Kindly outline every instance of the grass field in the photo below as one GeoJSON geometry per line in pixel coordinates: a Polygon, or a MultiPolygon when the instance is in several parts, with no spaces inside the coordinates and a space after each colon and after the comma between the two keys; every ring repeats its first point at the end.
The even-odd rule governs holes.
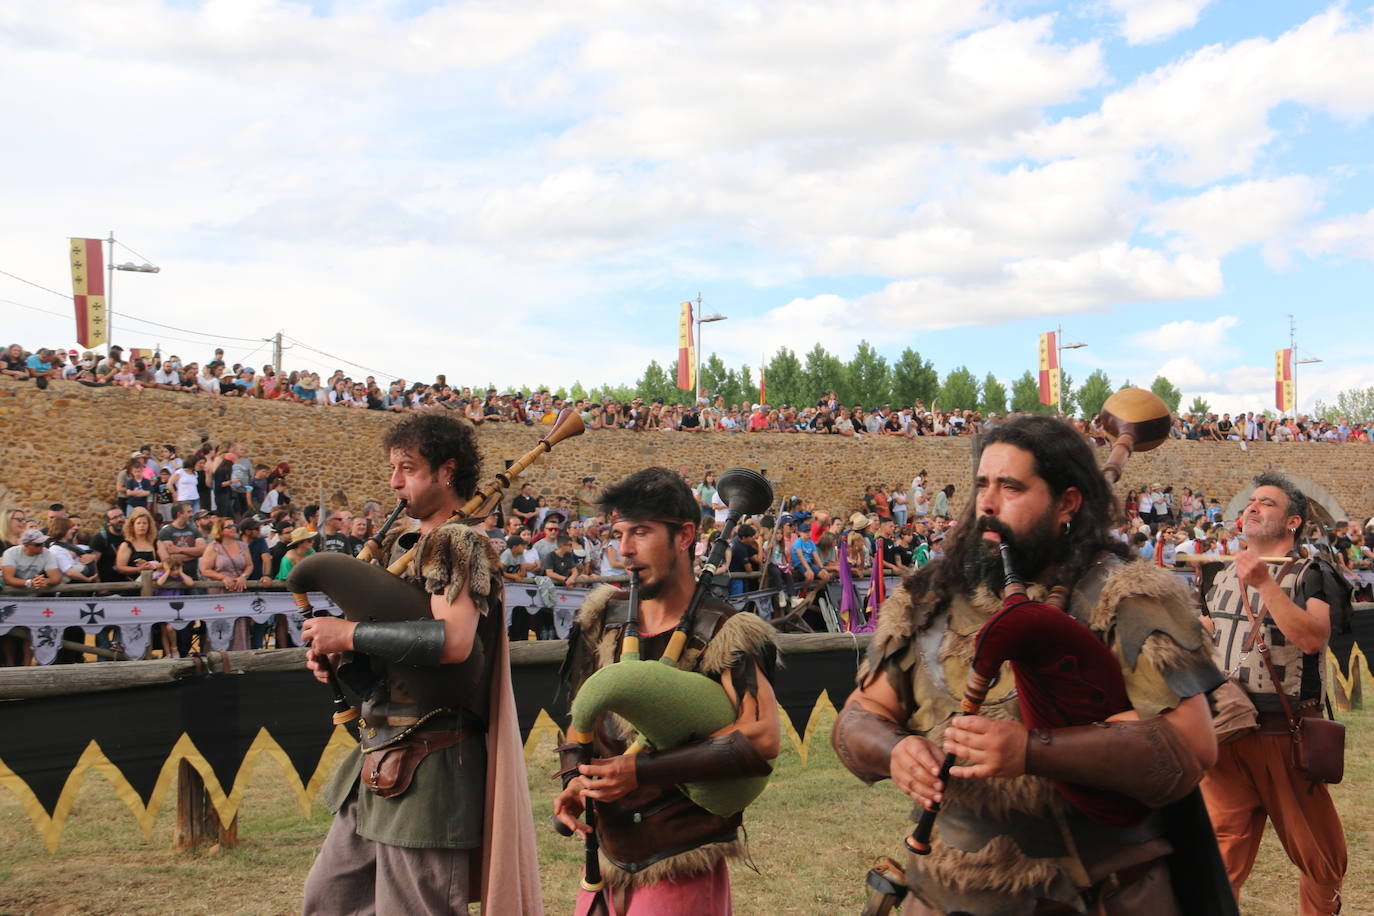
{"type": "MultiPolygon", "coordinates": [[[[171,804],[164,809],[151,840],[146,840],[100,774],[88,775],[66,829],[59,854],[49,855],[11,793],[0,790],[0,914],[63,916],[74,914],[282,914],[298,912],[302,882],[330,820],[322,809],[303,819],[274,762],[264,758],[250,776],[239,824],[239,846],[218,853],[173,851],[171,804]]],[[[825,714],[814,731],[807,768],[786,741],[778,773],[748,817],[749,840],[756,871],[738,863],[732,866],[736,912],[742,916],[857,913],[864,873],[875,856],[895,853],[906,830],[908,804],[887,782],[868,790],[841,768],[828,745],[828,732],[834,714],[825,714]]],[[[1332,788],[1345,823],[1352,867],[1345,886],[1346,914],[1374,913],[1374,878],[1368,865],[1371,840],[1368,824],[1374,811],[1374,710],[1345,715],[1350,730],[1345,783],[1332,788]]],[[[581,845],[547,829],[554,785],[551,746],[541,749],[531,775],[546,910],[553,914],[569,913],[581,860],[581,845]]],[[[1246,916],[1274,916],[1296,912],[1296,875],[1270,830],[1242,905],[1246,916]]]]}

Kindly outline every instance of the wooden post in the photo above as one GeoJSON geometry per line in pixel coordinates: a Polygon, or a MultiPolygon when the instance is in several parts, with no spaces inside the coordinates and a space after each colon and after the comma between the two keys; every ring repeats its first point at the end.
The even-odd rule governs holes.
{"type": "Polygon", "coordinates": [[[1356,655],[1352,650],[1349,664],[1350,684],[1349,707],[1353,710],[1362,709],[1362,684],[1363,676],[1361,660],[1361,656],[1356,655]]]}
{"type": "Polygon", "coordinates": [[[228,826],[224,826],[209,796],[200,773],[187,760],[183,759],[179,762],[176,818],[174,830],[174,846],[179,849],[213,845],[228,848],[237,844],[237,816],[228,826]]]}
{"type": "Polygon", "coordinates": [[[154,593],[154,584],[152,570],[144,569],[140,571],[138,579],[139,585],[139,595],[142,597],[151,597],[154,593]]]}

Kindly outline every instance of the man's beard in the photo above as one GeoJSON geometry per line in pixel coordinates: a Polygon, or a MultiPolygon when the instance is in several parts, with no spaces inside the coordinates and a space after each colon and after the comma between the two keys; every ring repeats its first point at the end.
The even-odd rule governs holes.
{"type": "Polygon", "coordinates": [[[982,532],[994,530],[1010,548],[1012,566],[1017,575],[1027,582],[1034,580],[1048,568],[1060,552],[1061,540],[1052,511],[1048,511],[1023,535],[1017,535],[1007,526],[991,516],[979,517],[975,527],[975,542],[970,548],[964,564],[965,580],[971,584],[983,583],[995,594],[1000,594],[1006,584],[1006,573],[999,544],[981,536],[982,532]]]}
{"type": "Polygon", "coordinates": [[[676,570],[680,557],[679,553],[673,552],[668,567],[659,575],[655,575],[651,581],[647,582],[641,581],[639,592],[640,598],[652,600],[658,597],[666,583],[671,579],[676,570]]]}

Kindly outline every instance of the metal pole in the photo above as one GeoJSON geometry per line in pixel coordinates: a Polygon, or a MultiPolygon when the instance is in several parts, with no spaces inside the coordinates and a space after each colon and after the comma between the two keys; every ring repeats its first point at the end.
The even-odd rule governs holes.
{"type": "Polygon", "coordinates": [[[1294,315],[1290,314],[1290,352],[1292,364],[1293,394],[1293,409],[1295,421],[1299,412],[1298,389],[1298,368],[1299,362],[1296,344],[1296,325],[1294,315]]]}
{"type": "Polygon", "coordinates": [[[1057,373],[1055,386],[1058,397],[1057,410],[1057,414],[1062,417],[1063,413],[1062,398],[1063,377],[1062,366],[1062,325],[1057,325],[1056,332],[1056,367],[1054,371],[1057,373]]]}
{"type": "Polygon", "coordinates": [[[702,349],[701,344],[701,336],[702,298],[700,290],[696,299],[694,352],[695,356],[695,363],[693,377],[693,403],[696,403],[701,388],[700,371],[702,349]]]}
{"type": "Polygon", "coordinates": [[[113,309],[112,305],[114,266],[114,247],[115,239],[111,229],[107,240],[108,244],[107,271],[108,276],[106,294],[106,355],[108,360],[111,351],[113,334],[113,309]]]}

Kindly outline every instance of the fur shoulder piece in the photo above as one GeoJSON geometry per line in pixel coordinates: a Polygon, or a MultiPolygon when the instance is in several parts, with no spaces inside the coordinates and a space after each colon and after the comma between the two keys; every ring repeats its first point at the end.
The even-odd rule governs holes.
{"type": "MultiPolygon", "coordinates": [[[[1119,655],[1129,688],[1136,686],[1142,693],[1159,693],[1164,687],[1181,699],[1215,688],[1224,680],[1213,660],[1211,643],[1203,632],[1195,605],[1181,581],[1173,572],[1143,561],[1120,564],[1108,577],[1090,617],[1090,625],[1119,655]],[[1146,681],[1156,682],[1153,691],[1145,690],[1146,681]]],[[[1168,698],[1149,704],[1167,708],[1168,698]]]]}
{"type": "Polygon", "coordinates": [[[604,616],[609,603],[621,594],[620,590],[613,584],[601,583],[593,587],[584,599],[575,617],[575,622],[579,629],[594,642],[599,638],[604,627],[604,616]]]}
{"type": "MultiPolygon", "coordinates": [[[[427,592],[435,595],[442,594],[451,603],[465,588],[474,595],[489,599],[501,595],[499,568],[499,560],[489,539],[465,524],[450,521],[429,533],[420,549],[421,562],[419,576],[427,592]]],[[[478,601],[484,614],[489,602],[478,601]]]]}
{"type": "Polygon", "coordinates": [[[776,631],[771,625],[752,613],[735,613],[723,622],[702,653],[696,668],[700,673],[714,677],[734,668],[742,657],[747,656],[757,659],[770,657],[777,649],[776,631]]]}

